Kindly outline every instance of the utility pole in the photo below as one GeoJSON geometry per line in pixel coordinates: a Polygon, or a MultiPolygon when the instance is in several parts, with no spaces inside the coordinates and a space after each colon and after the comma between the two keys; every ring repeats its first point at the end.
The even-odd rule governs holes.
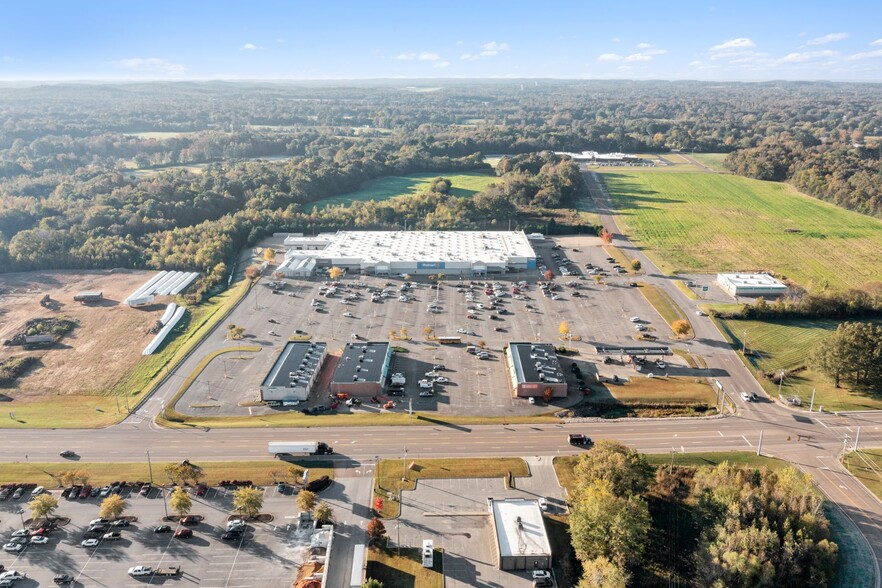
{"type": "Polygon", "coordinates": [[[815,396],[816,390],[814,387],[813,389],[811,398],[810,409],[809,411],[812,412],[815,399],[815,396]]]}
{"type": "Polygon", "coordinates": [[[784,378],[784,372],[782,369],[779,375],[779,380],[778,393],[779,399],[781,395],[781,390],[784,378]]]}
{"type": "Polygon", "coordinates": [[[760,431],[760,436],[759,443],[757,448],[756,455],[759,456],[761,455],[763,439],[763,435],[764,431],[760,431]]]}
{"type": "Polygon", "coordinates": [[[152,464],[149,450],[146,451],[146,452],[148,464],[148,468],[150,481],[151,485],[155,482],[154,481],[152,470],[152,464]]]}
{"type": "Polygon", "coordinates": [[[857,428],[854,445],[854,451],[858,451],[859,439],[860,441],[861,428],[859,425],[857,428]]]}
{"type": "Polygon", "coordinates": [[[672,474],[674,458],[675,449],[673,446],[671,449],[671,460],[669,470],[669,474],[672,474]]]}

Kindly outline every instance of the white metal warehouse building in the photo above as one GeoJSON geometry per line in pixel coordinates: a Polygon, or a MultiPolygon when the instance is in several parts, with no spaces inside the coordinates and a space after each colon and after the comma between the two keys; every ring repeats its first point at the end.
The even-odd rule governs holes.
{"type": "Polygon", "coordinates": [[[521,231],[339,231],[311,237],[294,235],[285,239],[285,246],[289,248],[285,258],[313,258],[320,269],[335,266],[355,272],[371,275],[416,275],[443,274],[447,276],[475,276],[536,268],[536,255],[528,237],[521,231]]]}
{"type": "Polygon", "coordinates": [[[326,343],[320,342],[307,342],[289,341],[274,363],[260,387],[261,399],[265,401],[306,400],[315,385],[324,360],[326,355],[326,343]]]}
{"type": "Polygon", "coordinates": [[[787,290],[787,285],[768,274],[726,274],[722,273],[717,275],[717,281],[721,288],[730,295],[734,297],[744,296],[748,297],[771,296],[776,297],[785,294],[787,290]]]}

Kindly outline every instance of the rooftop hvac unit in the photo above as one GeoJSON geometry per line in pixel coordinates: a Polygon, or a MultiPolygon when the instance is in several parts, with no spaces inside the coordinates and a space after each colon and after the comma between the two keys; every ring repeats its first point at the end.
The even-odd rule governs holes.
{"type": "Polygon", "coordinates": [[[353,381],[356,382],[358,381],[358,377],[357,375],[353,375],[353,381]]]}
{"type": "Polygon", "coordinates": [[[364,356],[359,356],[359,363],[363,363],[364,361],[364,356]]]}
{"type": "Polygon", "coordinates": [[[360,372],[361,371],[361,367],[359,366],[356,367],[356,372],[360,372]]]}
{"type": "Polygon", "coordinates": [[[524,529],[523,528],[522,520],[520,516],[517,516],[516,521],[517,528],[520,530],[524,529]]]}

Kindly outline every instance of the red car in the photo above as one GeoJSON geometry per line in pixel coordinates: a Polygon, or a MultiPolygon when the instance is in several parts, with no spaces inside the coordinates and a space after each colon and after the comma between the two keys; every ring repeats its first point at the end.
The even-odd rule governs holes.
{"type": "Polygon", "coordinates": [[[195,516],[189,515],[190,516],[185,516],[180,519],[180,523],[183,525],[196,525],[199,523],[199,519],[195,516]]]}
{"type": "Polygon", "coordinates": [[[199,496],[203,496],[206,494],[207,490],[207,485],[201,483],[196,486],[195,491],[196,495],[199,496]]]}
{"type": "Polygon", "coordinates": [[[80,500],[81,499],[85,499],[90,497],[91,489],[92,491],[92,486],[88,485],[87,485],[82,488],[82,489],[79,495],[80,500]]]}
{"type": "Polygon", "coordinates": [[[178,530],[174,534],[174,538],[183,539],[192,537],[193,533],[190,529],[183,528],[178,530]]]}

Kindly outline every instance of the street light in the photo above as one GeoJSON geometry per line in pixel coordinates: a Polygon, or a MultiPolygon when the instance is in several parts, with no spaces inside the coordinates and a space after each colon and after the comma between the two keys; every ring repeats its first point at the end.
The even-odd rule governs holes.
{"type": "Polygon", "coordinates": [[[25,513],[24,509],[19,509],[18,512],[19,516],[20,515],[22,526],[22,528],[25,528],[25,522],[23,517],[24,511],[25,513]]]}
{"type": "Polygon", "coordinates": [[[150,457],[150,453],[148,449],[146,452],[148,464],[149,477],[151,485],[153,485],[154,481],[152,470],[152,465],[150,457]]]}

